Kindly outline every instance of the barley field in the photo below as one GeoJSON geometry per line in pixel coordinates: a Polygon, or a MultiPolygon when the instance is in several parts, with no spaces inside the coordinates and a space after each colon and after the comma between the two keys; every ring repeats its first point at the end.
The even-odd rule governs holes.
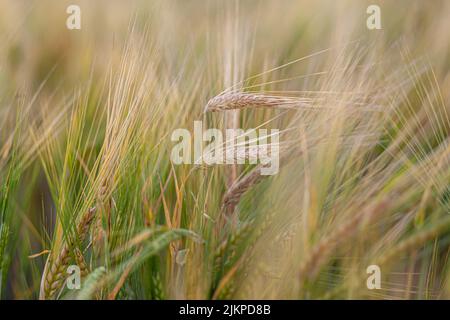
{"type": "Polygon", "coordinates": [[[450,299],[450,1],[327,0],[133,1],[0,0],[0,299],[91,299],[95,300],[246,299],[450,299]],[[232,131],[255,133],[238,152],[228,142],[232,131]],[[204,153],[208,141],[217,148],[204,153]]]}

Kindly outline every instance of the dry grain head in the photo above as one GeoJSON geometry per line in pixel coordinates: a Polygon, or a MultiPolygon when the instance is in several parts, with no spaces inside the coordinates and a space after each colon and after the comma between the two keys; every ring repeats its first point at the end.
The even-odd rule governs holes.
{"type": "Polygon", "coordinates": [[[277,108],[290,109],[304,107],[311,107],[311,100],[307,98],[273,96],[253,93],[234,92],[230,92],[221,94],[209,100],[205,109],[205,111],[213,112],[249,108],[277,108]]]}

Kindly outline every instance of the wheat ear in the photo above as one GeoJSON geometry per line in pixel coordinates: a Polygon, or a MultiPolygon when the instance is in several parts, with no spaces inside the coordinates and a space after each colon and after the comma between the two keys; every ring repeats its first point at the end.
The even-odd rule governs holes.
{"type": "MultiPolygon", "coordinates": [[[[263,164],[260,164],[252,170],[234,183],[227,191],[224,196],[222,202],[222,212],[228,215],[233,213],[243,194],[249,190],[252,187],[256,185],[268,175],[262,175],[263,164]]],[[[294,148],[290,150],[283,148],[281,153],[280,160],[280,168],[284,165],[291,159],[302,154],[302,151],[294,148]]]]}
{"type": "MultiPolygon", "coordinates": [[[[54,261],[51,260],[51,254],[46,262],[41,283],[40,296],[40,300],[51,299],[62,286],[66,269],[70,261],[71,256],[70,251],[75,245],[74,241],[70,241],[65,243],[54,261]]],[[[77,227],[78,238],[80,242],[84,240],[88,231],[88,229],[95,216],[96,208],[94,207],[89,209],[87,213],[82,217],[77,227]]],[[[80,260],[79,253],[76,260],[80,260]]],[[[85,267],[85,265],[80,267],[85,267]]]]}
{"type": "Polygon", "coordinates": [[[312,108],[311,99],[305,98],[290,97],[272,96],[260,94],[237,92],[239,93],[230,93],[221,94],[209,100],[206,106],[205,112],[213,112],[249,108],[272,108],[293,109],[301,107],[312,108]]]}

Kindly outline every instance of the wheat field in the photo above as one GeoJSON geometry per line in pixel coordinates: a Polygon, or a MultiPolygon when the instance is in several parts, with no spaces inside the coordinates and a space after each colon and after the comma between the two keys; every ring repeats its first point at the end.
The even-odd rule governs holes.
{"type": "MultiPolygon", "coordinates": [[[[450,1],[265,0],[231,1],[138,1],[1,0],[0,13],[0,299],[152,299],[450,299],[450,1]],[[214,128],[225,136],[228,128],[279,133],[277,145],[264,144],[230,156],[230,163],[196,162],[195,156],[182,155],[192,163],[175,163],[171,157],[176,142],[171,138],[178,128],[194,135],[195,123],[202,121],[203,129],[214,128]],[[381,9],[381,29],[369,29],[367,8],[374,3],[381,9]],[[75,4],[81,9],[80,29],[67,28],[68,6],[75,4]],[[265,174],[268,165],[257,161],[264,151],[278,165],[276,174],[265,174]],[[72,284],[73,274],[81,277],[72,284]]],[[[230,150],[223,139],[220,149],[227,154],[230,150]]]]}

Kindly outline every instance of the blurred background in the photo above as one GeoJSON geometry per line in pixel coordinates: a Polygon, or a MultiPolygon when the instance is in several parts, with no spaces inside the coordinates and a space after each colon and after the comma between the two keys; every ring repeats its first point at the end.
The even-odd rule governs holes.
{"type": "MultiPolygon", "coordinates": [[[[130,1],[0,0],[0,166],[2,190],[2,277],[0,283],[1,299],[37,299],[44,285],[46,259],[60,250],[71,227],[93,203],[110,203],[110,209],[102,209],[99,226],[106,230],[113,216],[110,234],[96,253],[92,234],[82,250],[90,275],[102,265],[110,274],[101,287],[82,292],[84,298],[162,299],[167,298],[405,298],[450,298],[448,201],[449,166],[447,113],[450,97],[450,1],[265,0],[229,1],[172,0],[130,1]],[[251,166],[238,167],[232,175],[226,168],[213,168],[201,173],[169,165],[170,134],[174,128],[191,127],[194,120],[203,119],[213,127],[223,128],[230,124],[229,115],[203,113],[208,100],[249,77],[274,69],[247,83],[253,91],[289,95],[324,94],[335,89],[340,94],[336,101],[313,100],[328,107],[367,99],[388,109],[388,117],[354,117],[335,126],[346,134],[364,122],[376,137],[378,147],[355,144],[348,151],[335,141],[297,159],[284,173],[246,193],[238,208],[239,228],[218,230],[213,222],[218,220],[223,195],[240,175],[251,171],[251,166]],[[116,261],[109,256],[147,228],[158,226],[184,228],[200,235],[207,243],[202,246],[192,240],[177,240],[154,255],[144,255],[138,246],[116,261]],[[366,267],[378,259],[386,262],[381,291],[366,290],[366,267]],[[345,232],[346,224],[361,211],[382,205],[384,214],[353,232],[345,232]],[[380,7],[382,30],[368,30],[366,8],[373,3],[380,7]],[[81,10],[81,30],[69,30],[66,25],[68,5],[78,5],[81,10]],[[142,260],[133,272],[126,266],[142,255],[142,260]],[[415,119],[419,126],[407,126],[415,119]],[[190,251],[184,263],[179,260],[190,251]],[[326,194],[337,195],[331,201],[326,194]]],[[[294,118],[307,129],[287,138],[312,137],[341,115],[324,117],[290,112],[246,110],[237,115],[241,127],[255,127],[264,123],[288,132],[294,118]]]]}

